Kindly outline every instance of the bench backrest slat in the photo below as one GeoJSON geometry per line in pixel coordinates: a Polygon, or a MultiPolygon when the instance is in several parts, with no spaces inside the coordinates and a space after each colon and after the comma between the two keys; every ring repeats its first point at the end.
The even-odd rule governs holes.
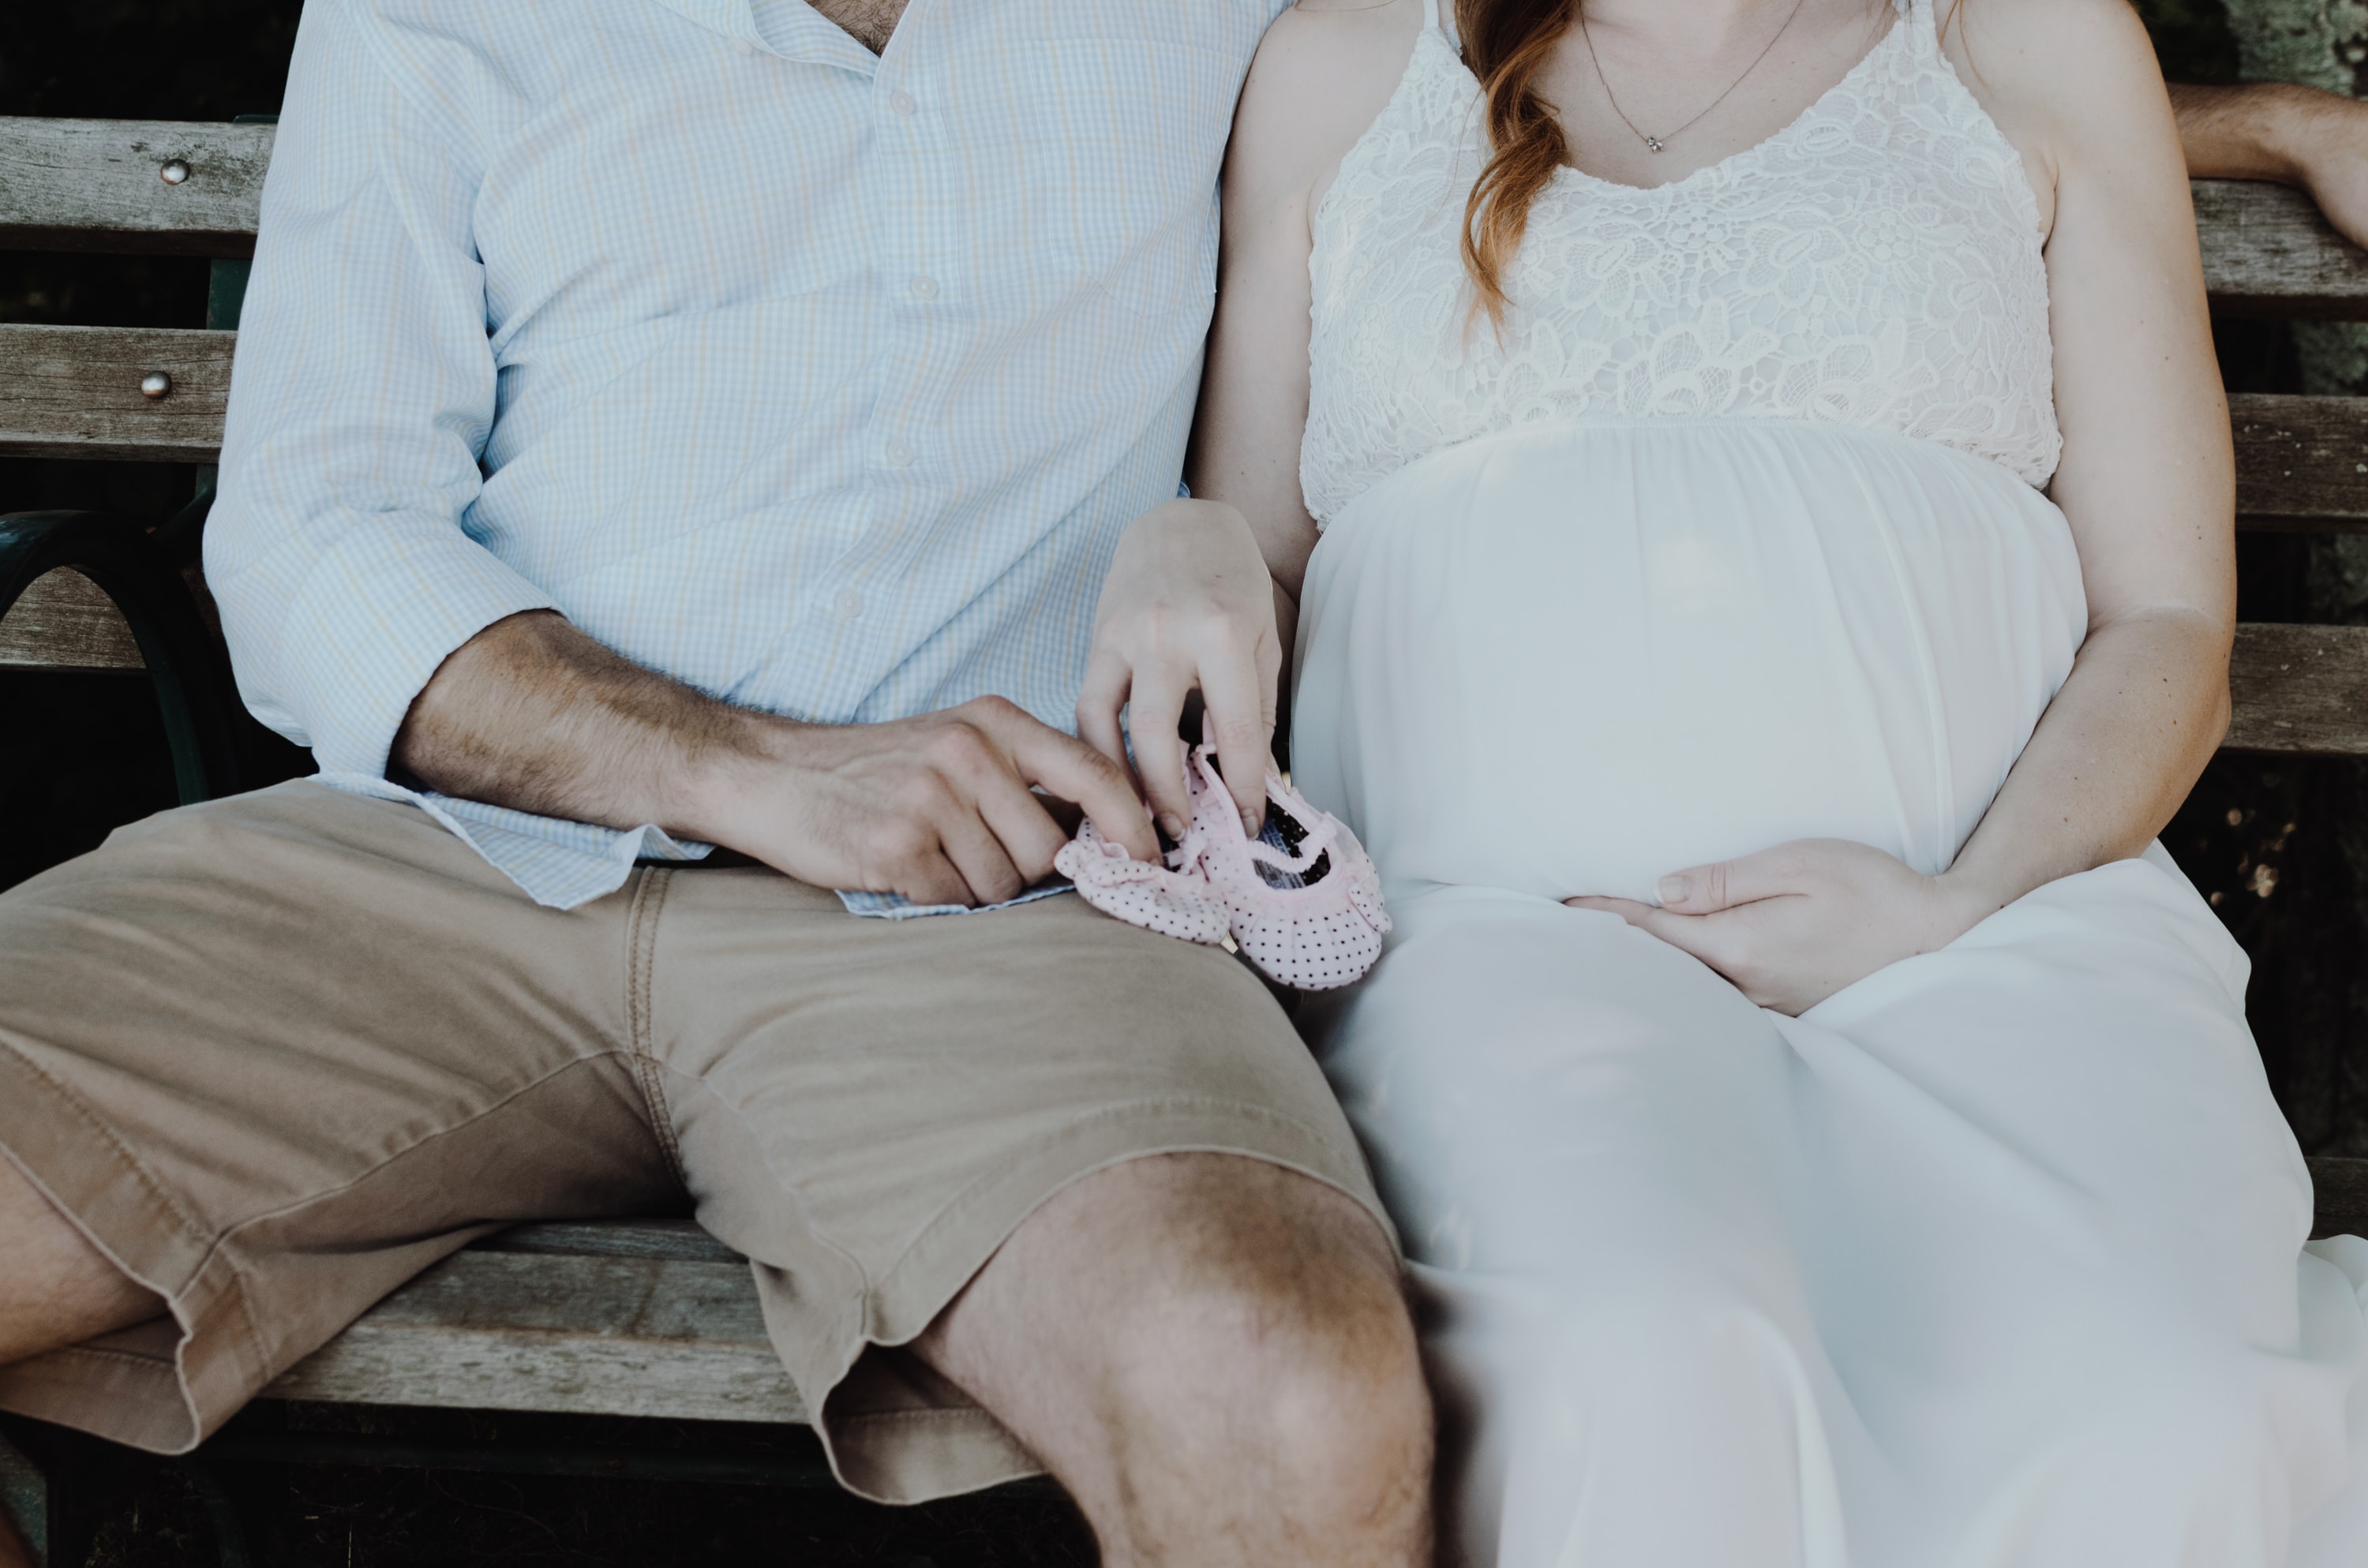
{"type": "Polygon", "coordinates": [[[0,456],[212,462],[219,454],[236,335],[184,329],[118,328],[0,324],[0,456]],[[142,387],[151,375],[165,375],[170,384],[162,396],[150,397],[142,387]]]}
{"type": "Polygon", "coordinates": [[[2206,283],[2217,314],[2368,321],[2368,256],[2332,231],[2311,199],[2301,191],[2265,183],[2215,180],[2192,182],[2206,283]]]}
{"type": "Polygon", "coordinates": [[[2225,746],[2234,751],[2306,756],[2368,756],[2368,627],[2240,623],[2231,666],[2232,721],[2225,746]]]}
{"type": "Polygon", "coordinates": [[[274,127],[171,121],[79,120],[0,117],[0,249],[244,256],[251,254],[274,127]],[[176,184],[162,177],[165,165],[177,164],[188,172],[176,184]]]}
{"type": "MultiPolygon", "coordinates": [[[[108,252],[164,251],[233,256],[250,253],[275,131],[273,126],[170,121],[77,120],[0,117],[0,249],[60,249],[108,252]],[[165,182],[160,171],[176,161],[188,172],[177,184],[165,182]]],[[[2306,194],[2256,182],[2197,181],[2194,189],[2207,282],[2219,308],[2228,312],[2368,320],[2368,257],[2332,233],[2306,194]]]]}

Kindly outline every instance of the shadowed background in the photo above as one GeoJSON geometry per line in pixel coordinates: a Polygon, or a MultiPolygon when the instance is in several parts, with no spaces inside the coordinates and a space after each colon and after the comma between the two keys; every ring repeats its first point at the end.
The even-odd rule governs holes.
{"type": "MultiPolygon", "coordinates": [[[[351,1567],[477,1562],[661,1564],[763,1561],[903,1566],[1088,1562],[1092,1551],[1072,1512],[1056,1503],[999,1498],[890,1512],[829,1495],[723,1487],[324,1471],[297,1474],[274,1504],[288,1561],[351,1567]]],[[[2250,1012],[2272,1083],[2307,1153],[2368,1155],[2368,763],[2220,757],[2164,840],[2254,958],[2250,1012]]],[[[80,0],[0,7],[0,115],[216,120],[277,110],[300,6],[295,0],[80,0]]],[[[144,676],[0,672],[0,887],[95,846],[111,826],[172,804],[172,773],[144,676]]],[[[2368,6],[2347,0],[2142,0],[2169,74],[2191,81],[2289,78],[2358,95],[2368,83],[2368,6]]],[[[0,321],[190,327],[203,324],[207,265],[202,259],[0,255],[0,321]]],[[[2368,623],[2368,537],[2240,535],[2245,619],[2368,623]]],[[[2221,327],[2223,370],[2237,392],[2368,392],[2368,329],[2342,324],[2231,323],[2221,327]]],[[[122,1568],[211,1561],[211,1538],[185,1483],[166,1467],[129,1458],[118,1467],[94,1563],[122,1568]]],[[[160,521],[191,494],[195,472],[186,466],[0,460],[0,511],[89,506],[160,521]]],[[[425,1415],[361,1419],[457,1427],[454,1436],[530,1436],[534,1418],[425,1415]]],[[[267,777],[303,771],[302,754],[257,746],[267,777]]]]}

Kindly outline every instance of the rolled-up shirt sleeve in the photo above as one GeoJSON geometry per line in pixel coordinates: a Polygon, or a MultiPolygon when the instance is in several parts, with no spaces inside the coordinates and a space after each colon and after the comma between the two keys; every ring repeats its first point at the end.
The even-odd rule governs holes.
{"type": "Polygon", "coordinates": [[[313,749],[324,770],[382,776],[393,738],[414,699],[448,654],[494,621],[553,601],[468,534],[463,522],[482,483],[480,461],[495,413],[496,384],[482,266],[471,219],[481,178],[466,135],[426,92],[394,79],[353,0],[317,0],[305,7],[270,174],[235,363],[218,502],[208,523],[205,559],[245,702],[263,722],[313,749]]]}

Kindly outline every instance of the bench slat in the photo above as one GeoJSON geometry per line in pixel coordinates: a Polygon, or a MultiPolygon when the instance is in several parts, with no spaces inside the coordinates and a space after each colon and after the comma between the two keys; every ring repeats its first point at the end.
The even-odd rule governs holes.
{"type": "Polygon", "coordinates": [[[157,252],[231,256],[250,255],[275,128],[194,122],[0,118],[0,248],[85,251],[109,253],[157,252]],[[189,171],[178,184],[167,183],[160,172],[176,159],[189,171]]]}
{"type": "MultiPolygon", "coordinates": [[[[108,252],[161,251],[232,256],[250,254],[276,128],[189,122],[0,118],[0,249],[59,249],[108,252]],[[166,184],[159,171],[176,159],[190,171],[179,184],[166,184]]],[[[2227,312],[2368,320],[2368,257],[2332,233],[2305,194],[2259,182],[2205,180],[2192,183],[2206,278],[2218,308],[2227,312]]]]}
{"type": "Polygon", "coordinates": [[[143,670],[145,664],[127,625],[100,588],[76,572],[62,569],[38,579],[0,620],[0,669],[40,669],[69,672],[143,670]]]}
{"type": "Polygon", "coordinates": [[[2368,1157],[2315,1157],[2308,1161],[2316,1190],[2314,1236],[2344,1233],[2368,1235],[2368,1157]]]}
{"type": "MultiPolygon", "coordinates": [[[[0,382],[11,390],[0,410],[0,456],[210,461],[218,456],[236,334],[189,330],[65,327],[0,324],[0,382]],[[173,391],[161,400],[144,397],[139,384],[153,370],[171,375],[173,391]]],[[[2230,399],[2237,461],[2239,526],[2259,528],[2351,531],[2368,529],[2368,398],[2240,394],[2230,399]]]]}
{"type": "Polygon", "coordinates": [[[477,1244],[477,1250],[542,1255],[613,1256],[745,1265],[746,1259],[690,1219],[538,1222],[517,1225],[477,1244]]]}
{"type": "Polygon", "coordinates": [[[2245,752],[2327,756],[2368,755],[2368,627],[2248,623],[2238,626],[2231,675],[2234,712],[2225,749],[2245,752]]]}
{"type": "MultiPolygon", "coordinates": [[[[2226,749],[2256,753],[2314,756],[2368,756],[2368,628],[2249,623],[2239,626],[2231,673],[2234,712],[2226,749]]],[[[54,573],[37,583],[0,621],[0,667],[69,670],[139,670],[145,667],[125,625],[96,587],[72,573],[54,573]]],[[[691,1257],[688,1252],[655,1252],[639,1256],[691,1257]]]]}
{"type": "Polygon", "coordinates": [[[2192,184],[2206,284],[2215,312],[2222,314],[2347,320],[2368,319],[2368,256],[2332,232],[2308,196],[2293,188],[2259,182],[2203,180],[2192,184]]]}
{"type": "Polygon", "coordinates": [[[0,381],[8,391],[0,403],[0,456],[209,462],[219,455],[236,334],[188,329],[120,328],[0,324],[0,381]],[[171,379],[167,394],[152,399],[141,390],[143,378],[160,371],[171,379]]]}
{"type": "MultiPolygon", "coordinates": [[[[746,1263],[685,1220],[521,1225],[443,1262],[395,1292],[337,1338],[272,1384],[267,1396],[327,1402],[796,1423],[808,1415],[770,1348],[746,1263]]],[[[2368,1232],[2368,1158],[2318,1158],[2309,1161],[2317,1193],[2316,1234],[2368,1232]]]]}
{"type": "Polygon", "coordinates": [[[734,1421],[804,1422],[806,1411],[770,1347],[747,1265],[626,1256],[586,1256],[471,1250],[426,1271],[266,1390],[268,1397],[394,1405],[422,1405],[734,1421]]]}
{"type": "Polygon", "coordinates": [[[2368,397],[2237,394],[2229,399],[2237,462],[2238,527],[2257,530],[2332,532],[2368,531],[2368,397]]]}

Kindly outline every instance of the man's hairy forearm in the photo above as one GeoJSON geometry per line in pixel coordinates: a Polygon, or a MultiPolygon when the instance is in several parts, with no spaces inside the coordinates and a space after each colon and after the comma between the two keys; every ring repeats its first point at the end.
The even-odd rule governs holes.
{"type": "Polygon", "coordinates": [[[555,612],[513,615],[489,627],[449,656],[413,704],[393,746],[394,766],[441,792],[547,815],[621,827],[651,823],[691,836],[707,833],[701,798],[710,764],[758,754],[762,731],[787,722],[732,707],[632,663],[583,634],[555,612]]]}
{"type": "Polygon", "coordinates": [[[2233,86],[2173,84],[2169,88],[2190,174],[2192,177],[2250,179],[2299,183],[2303,171],[2294,142],[2298,130],[2305,127],[2317,111],[2342,107],[2348,101],[2313,89],[2282,84],[2257,84],[2233,86]]]}

